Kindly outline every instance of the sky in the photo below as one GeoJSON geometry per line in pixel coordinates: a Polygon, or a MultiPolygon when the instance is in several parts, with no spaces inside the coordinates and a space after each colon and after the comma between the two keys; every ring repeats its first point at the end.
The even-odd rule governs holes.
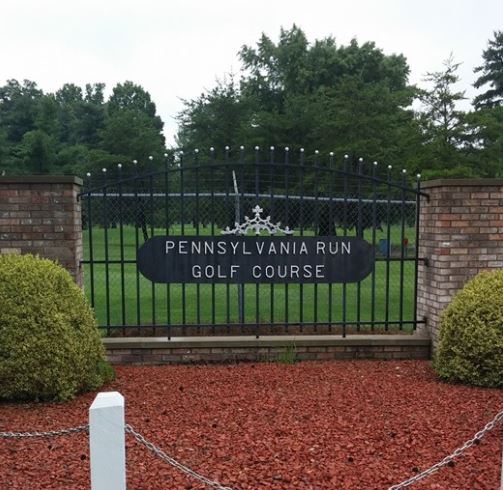
{"type": "Polygon", "coordinates": [[[360,42],[373,41],[385,54],[400,53],[406,56],[411,70],[410,82],[426,86],[422,80],[427,72],[440,71],[444,60],[452,53],[455,61],[462,63],[458,71],[461,81],[455,88],[466,91],[467,99],[462,109],[470,109],[469,101],[477,93],[472,85],[477,76],[472,69],[482,63],[481,55],[494,31],[503,29],[503,0],[343,0],[256,0],[252,1],[234,0],[0,0],[0,85],[9,79],[31,79],[46,92],[56,91],[65,83],[71,82],[83,87],[86,83],[105,82],[108,95],[115,84],[129,80],[141,85],[150,93],[165,124],[164,132],[168,146],[173,144],[177,126],[176,115],[183,107],[182,100],[194,98],[215,86],[217,80],[232,72],[238,74],[241,67],[237,54],[243,45],[255,45],[263,32],[276,41],[281,27],[288,29],[295,23],[306,33],[309,41],[334,36],[338,44],[346,45],[354,37],[360,42]]]}

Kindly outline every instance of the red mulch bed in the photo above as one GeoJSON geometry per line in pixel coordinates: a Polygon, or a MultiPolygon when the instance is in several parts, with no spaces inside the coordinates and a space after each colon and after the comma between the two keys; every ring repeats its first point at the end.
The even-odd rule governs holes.
{"type": "MultiPolygon", "coordinates": [[[[386,489],[435,463],[470,438],[503,408],[503,391],[465,387],[438,382],[427,361],[339,361],[335,362],[307,362],[290,365],[274,363],[204,366],[117,367],[117,379],[104,389],[120,391],[126,398],[126,421],[171,455],[195,470],[235,489],[386,489]]],[[[89,462],[87,434],[77,434],[58,438],[31,440],[0,440],[0,489],[89,489],[89,462]]],[[[410,487],[416,489],[499,489],[503,430],[498,426],[450,466],[410,487]]],[[[0,404],[0,431],[49,430],[86,423],[88,409],[94,397],[92,393],[65,404],[0,404]]],[[[129,489],[199,489],[204,487],[153,456],[127,435],[127,476],[129,489]]]]}

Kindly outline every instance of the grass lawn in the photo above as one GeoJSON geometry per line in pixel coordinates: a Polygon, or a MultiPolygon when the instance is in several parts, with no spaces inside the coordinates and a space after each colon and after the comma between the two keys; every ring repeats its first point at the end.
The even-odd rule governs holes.
{"type": "MultiPolygon", "coordinates": [[[[307,285],[290,284],[262,285],[248,284],[244,286],[244,323],[285,322],[287,309],[289,323],[307,322],[325,322],[338,323],[345,319],[349,322],[363,321],[412,320],[414,303],[414,262],[391,262],[377,261],[374,272],[359,284],[307,285]],[[403,290],[399,287],[403,275],[403,290]]],[[[84,264],[85,290],[90,299],[93,288],[95,309],[100,325],[175,324],[186,323],[190,324],[235,323],[239,321],[238,310],[238,285],[204,285],[188,284],[154,285],[137,273],[135,263],[117,264],[94,264],[92,268],[93,284],[91,289],[91,265],[84,264]]],[[[136,250],[136,234],[134,226],[124,226],[122,232],[123,251],[122,256],[123,260],[135,260],[136,250]]],[[[121,236],[120,228],[107,229],[108,251],[108,260],[121,260],[121,236]]],[[[106,260],[105,229],[93,227],[92,242],[93,260],[106,260]]],[[[394,226],[390,228],[391,247],[399,252],[401,240],[400,226],[394,226]]],[[[413,254],[415,229],[407,227],[404,234],[409,240],[409,256],[413,254]]],[[[84,259],[90,260],[90,234],[84,230],[84,259]]],[[[376,231],[375,244],[387,237],[387,229],[376,231]]],[[[184,225],[184,235],[196,235],[196,230],[190,225],[184,225]]],[[[180,224],[169,229],[171,235],[182,235],[180,224]]],[[[200,227],[200,235],[212,235],[211,227],[200,227]]],[[[372,243],[372,230],[366,230],[365,239],[372,243]]],[[[165,235],[165,229],[154,229],[154,235],[165,235]]],[[[139,229],[138,244],[143,244],[143,237],[139,229]]],[[[314,234],[307,231],[305,236],[314,234]]]]}

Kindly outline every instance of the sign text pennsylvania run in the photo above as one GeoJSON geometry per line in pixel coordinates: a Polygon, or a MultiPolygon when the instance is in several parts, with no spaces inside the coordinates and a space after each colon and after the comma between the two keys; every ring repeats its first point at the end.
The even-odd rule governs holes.
{"type": "Polygon", "coordinates": [[[156,283],[334,283],[357,282],[363,279],[374,269],[374,248],[362,239],[355,237],[316,237],[284,236],[280,237],[256,236],[225,236],[219,237],[157,236],[146,241],[138,251],[138,269],[145,277],[156,283]]]}

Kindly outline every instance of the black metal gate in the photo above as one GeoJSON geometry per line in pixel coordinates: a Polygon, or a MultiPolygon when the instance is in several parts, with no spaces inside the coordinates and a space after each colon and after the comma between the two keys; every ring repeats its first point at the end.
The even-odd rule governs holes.
{"type": "Polygon", "coordinates": [[[397,330],[412,331],[421,320],[417,319],[418,228],[421,197],[427,195],[419,191],[419,176],[411,181],[404,171],[395,179],[392,169],[345,156],[338,163],[332,153],[324,159],[317,153],[308,157],[302,149],[294,155],[286,148],[278,162],[273,148],[265,155],[258,149],[247,159],[243,148],[235,155],[226,149],[224,157],[218,161],[213,151],[205,158],[197,150],[188,158],[181,153],[156,165],[152,160],[139,171],[137,162],[110,169],[98,178],[89,176],[82,194],[85,290],[95,310],[100,327],[109,335],[198,335],[334,333],[366,333],[397,330]],[[257,205],[270,220],[300,236],[358,236],[371,244],[375,252],[375,267],[369,276],[358,283],[328,284],[153,284],[138,272],[136,253],[145,241],[154,236],[219,236],[252,216],[257,205]]]}

